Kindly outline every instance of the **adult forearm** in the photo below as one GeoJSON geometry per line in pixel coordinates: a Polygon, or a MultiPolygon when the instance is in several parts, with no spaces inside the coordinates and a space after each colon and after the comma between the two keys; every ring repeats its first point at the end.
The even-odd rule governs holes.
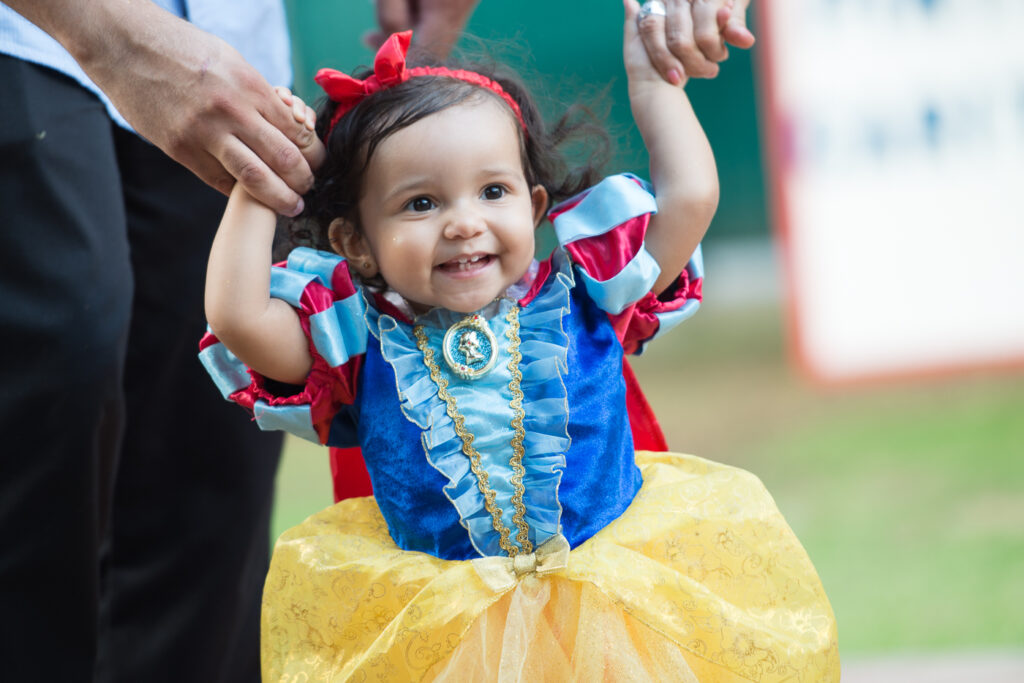
{"type": "Polygon", "coordinates": [[[109,57],[130,52],[131,43],[151,37],[155,30],[169,22],[180,20],[148,0],[91,0],[85,3],[78,0],[4,0],[6,4],[57,40],[80,64],[97,62],[109,57]]]}
{"type": "Polygon", "coordinates": [[[301,209],[300,196],[312,184],[312,172],[301,151],[311,132],[294,120],[289,109],[257,71],[227,43],[160,8],[148,0],[13,0],[9,5],[56,38],[138,132],[213,187],[227,193],[237,179],[251,194],[280,213],[293,215],[301,209]]]}

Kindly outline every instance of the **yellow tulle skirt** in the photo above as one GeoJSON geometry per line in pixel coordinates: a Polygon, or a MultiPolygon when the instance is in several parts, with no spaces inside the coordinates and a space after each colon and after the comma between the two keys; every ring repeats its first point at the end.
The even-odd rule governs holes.
{"type": "Polygon", "coordinates": [[[452,562],[395,547],[373,498],[343,500],[285,533],[277,543],[265,588],[262,619],[262,661],[264,681],[540,681],[825,682],[840,680],[834,615],[811,562],[758,479],[747,472],[683,454],[637,452],[644,483],[636,499],[621,517],[580,546],[540,557],[525,571],[507,558],[452,562]]]}

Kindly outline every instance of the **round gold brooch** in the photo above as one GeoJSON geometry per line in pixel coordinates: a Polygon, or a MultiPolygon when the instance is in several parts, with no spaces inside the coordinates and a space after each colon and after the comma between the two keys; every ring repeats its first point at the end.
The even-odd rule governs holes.
{"type": "Polygon", "coordinates": [[[473,314],[454,324],[446,331],[442,343],[444,359],[453,373],[464,379],[476,379],[488,373],[495,365],[498,354],[498,348],[496,338],[483,316],[473,314]]]}

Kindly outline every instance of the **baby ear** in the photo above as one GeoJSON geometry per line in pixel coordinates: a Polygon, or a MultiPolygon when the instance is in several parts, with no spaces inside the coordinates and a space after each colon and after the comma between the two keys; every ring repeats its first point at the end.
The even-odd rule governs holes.
{"type": "Polygon", "coordinates": [[[547,190],[543,186],[538,184],[532,187],[531,192],[531,198],[533,209],[533,216],[535,227],[539,226],[545,215],[548,209],[549,197],[547,190]]]}
{"type": "Polygon", "coordinates": [[[360,233],[350,221],[342,218],[335,218],[328,227],[328,235],[330,243],[335,252],[344,257],[349,261],[350,266],[364,279],[372,278],[378,274],[379,270],[368,243],[364,236],[360,233]]]}

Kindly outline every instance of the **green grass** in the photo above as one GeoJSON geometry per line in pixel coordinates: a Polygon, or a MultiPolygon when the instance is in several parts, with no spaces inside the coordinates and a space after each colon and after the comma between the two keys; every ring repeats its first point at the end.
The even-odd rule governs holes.
{"type": "MultiPolygon", "coordinates": [[[[746,468],[761,476],[815,563],[837,613],[842,653],[1018,647],[1024,642],[1024,378],[1019,374],[980,374],[834,390],[821,389],[800,378],[785,359],[778,310],[703,312],[633,364],[673,448],[746,468]]],[[[275,534],[331,502],[329,471],[324,450],[292,440],[288,444],[279,479],[275,534]]]]}

